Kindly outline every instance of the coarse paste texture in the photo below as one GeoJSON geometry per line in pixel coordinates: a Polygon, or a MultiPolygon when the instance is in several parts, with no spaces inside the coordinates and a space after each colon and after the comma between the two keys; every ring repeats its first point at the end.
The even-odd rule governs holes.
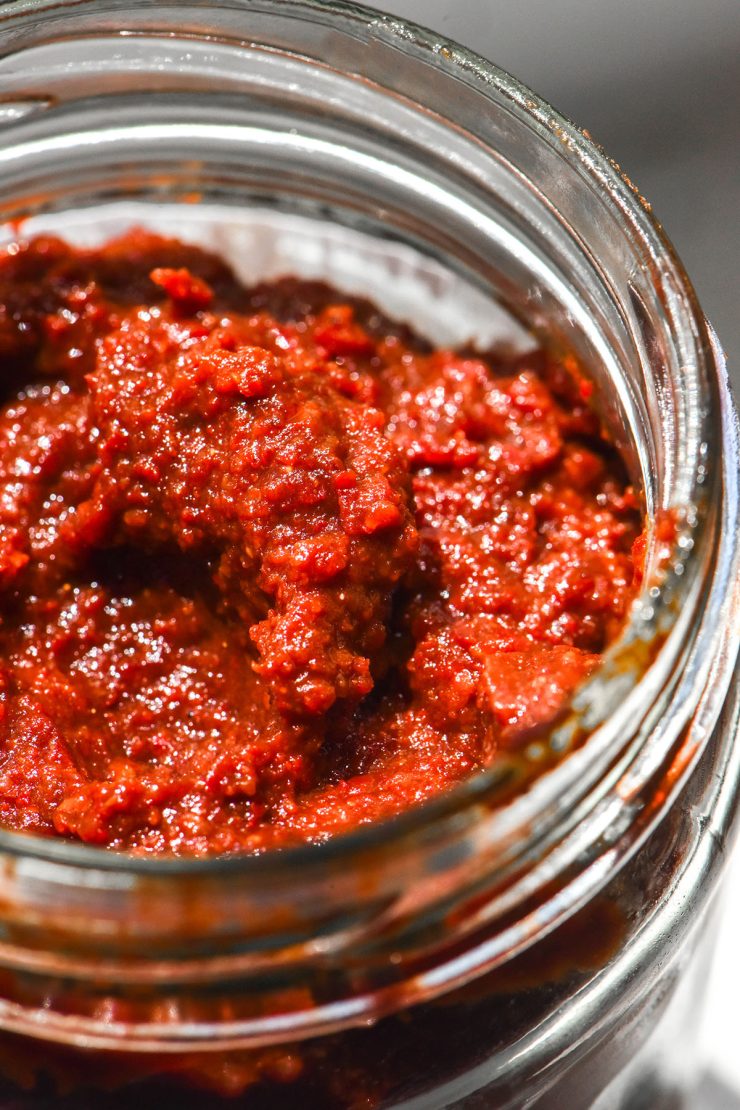
{"type": "Polygon", "coordinates": [[[314,841],[399,812],[525,746],[556,719],[622,624],[633,595],[641,536],[637,501],[589,403],[590,387],[571,358],[540,349],[518,357],[435,350],[364,302],[347,302],[327,286],[287,279],[245,290],[216,256],[136,230],[98,250],[79,251],[52,237],[11,244],[0,259],[0,347],[5,386],[0,421],[0,821],[8,826],[139,853],[215,854],[314,841]]]}

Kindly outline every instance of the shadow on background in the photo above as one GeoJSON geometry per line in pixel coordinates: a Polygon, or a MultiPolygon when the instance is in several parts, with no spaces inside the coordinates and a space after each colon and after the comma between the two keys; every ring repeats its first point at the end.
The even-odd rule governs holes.
{"type": "Polygon", "coordinates": [[[722,1079],[710,1073],[704,1076],[698,1091],[699,1100],[696,1110],[740,1110],[740,1098],[722,1079]]]}

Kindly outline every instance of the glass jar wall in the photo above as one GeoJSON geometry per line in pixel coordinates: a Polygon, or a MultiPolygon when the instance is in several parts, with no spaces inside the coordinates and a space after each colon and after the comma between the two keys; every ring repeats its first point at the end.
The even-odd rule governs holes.
{"type": "Polygon", "coordinates": [[[589,139],[504,72],[418,28],[345,4],[258,1],[145,6],[113,0],[72,0],[66,3],[10,3],[0,12],[0,215],[10,236],[50,226],[84,242],[129,223],[151,223],[243,258],[253,279],[293,270],[371,297],[439,342],[487,341],[493,321],[521,342],[521,323],[576,350],[597,383],[600,409],[642,490],[649,520],[669,511],[677,525],[673,542],[649,542],[646,585],[624,634],[547,742],[562,757],[511,802],[500,767],[392,822],[318,845],[255,858],[143,860],[7,832],[0,833],[0,1015],[8,1089],[56,1090],[51,1105],[143,1105],[177,1089],[180,1103],[207,1106],[233,1095],[244,1107],[678,1106],[691,1084],[690,1030],[716,883],[733,830],[738,771],[733,737],[739,712],[732,677],[738,638],[737,432],[721,358],[681,267],[641,199],[589,139]]]}

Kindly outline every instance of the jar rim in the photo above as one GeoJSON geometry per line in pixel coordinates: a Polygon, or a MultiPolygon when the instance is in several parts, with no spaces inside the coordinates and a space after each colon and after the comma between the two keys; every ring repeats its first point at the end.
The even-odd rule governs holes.
{"type": "MultiPolygon", "coordinates": [[[[513,113],[534,127],[547,142],[561,144],[577,162],[585,177],[613,203],[624,223],[654,266],[655,279],[663,284],[665,310],[685,352],[692,355],[686,364],[694,385],[704,387],[705,421],[719,409],[719,381],[708,372],[701,381],[701,368],[716,365],[717,355],[708,336],[706,322],[689,279],[661,225],[625,174],[589,136],[507,72],[465,48],[412,22],[341,0],[231,0],[229,5],[246,13],[254,10],[288,12],[299,20],[321,17],[360,29],[366,41],[378,41],[402,53],[421,50],[429,65],[474,85],[481,95],[490,97],[492,91],[505,99],[513,113]]],[[[97,870],[164,876],[239,873],[241,876],[292,872],[377,849],[453,817],[478,802],[490,799],[497,787],[497,767],[480,772],[444,794],[371,826],[363,826],[318,844],[305,843],[262,855],[233,855],[223,857],[143,857],[0,829],[0,849],[9,854],[97,870]]],[[[710,438],[699,428],[690,446],[694,456],[685,460],[691,477],[686,504],[689,514],[677,524],[676,538],[666,563],[665,582],[657,589],[654,580],[647,584],[618,640],[607,652],[605,662],[582,688],[568,723],[557,726],[561,738],[569,731],[575,735],[583,715],[578,702],[589,706],[604,688],[605,669],[621,673],[623,691],[625,661],[635,638],[645,643],[646,629],[656,627],[662,614],[665,641],[681,607],[675,599],[685,594],[690,575],[683,572],[699,558],[711,520],[693,510],[696,503],[716,500],[723,484],[717,444],[712,458],[701,454],[710,438]]],[[[125,7],[125,0],[12,0],[0,15],[0,35],[19,28],[38,31],[45,17],[90,7],[114,15],[125,7]]],[[[501,808],[501,830],[510,832],[514,824],[525,824],[531,819],[536,792],[529,792],[501,808]],[[518,806],[518,814],[512,817],[512,808],[518,806]]],[[[570,755],[543,776],[550,784],[548,798],[579,773],[570,755]],[[561,784],[551,778],[559,772],[561,784]]],[[[641,662],[635,672],[634,689],[644,678],[641,662]]],[[[594,729],[579,751],[592,745],[594,729]]],[[[687,391],[695,403],[699,388],[687,391]]]]}

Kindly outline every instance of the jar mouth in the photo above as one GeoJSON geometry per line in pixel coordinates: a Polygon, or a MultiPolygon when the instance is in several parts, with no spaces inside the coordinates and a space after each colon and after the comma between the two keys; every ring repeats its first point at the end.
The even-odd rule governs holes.
{"type": "MultiPolygon", "coordinates": [[[[721,407],[715,367],[719,353],[712,349],[704,318],[689,280],[670,243],[649,208],[614,162],[582,131],[509,74],[453,42],[408,22],[351,4],[332,2],[298,2],[243,4],[244,12],[282,10],[299,19],[339,21],[362,39],[414,57],[492,102],[495,96],[520,123],[535,131],[546,145],[558,147],[586,181],[616,213],[632,242],[636,268],[649,272],[663,315],[664,330],[681,370],[685,409],[677,415],[682,437],[673,466],[672,496],[667,504],[649,506],[654,513],[662,508],[674,513],[675,536],[659,553],[653,544],[652,569],[620,637],[607,652],[596,674],[580,689],[569,712],[544,742],[565,754],[557,766],[543,773],[525,794],[501,805],[487,823],[486,841],[509,846],[523,829],[542,837],[568,809],[573,813],[590,798],[588,808],[628,776],[634,793],[666,762],[681,730],[682,717],[647,750],[644,735],[635,737],[634,717],[674,680],[685,703],[684,727],[707,679],[709,662],[676,676],[686,655],[686,631],[706,593],[717,558],[716,535],[723,490],[720,444],[712,441],[711,426],[721,407]]],[[[0,850],[10,855],[104,871],[122,871],[144,875],[289,874],[381,849],[483,806],[488,812],[506,785],[506,769],[495,764],[451,790],[396,817],[337,836],[323,843],[298,845],[262,856],[149,858],[0,830],[0,850]]],[[[0,35],[26,29],[47,12],[87,8],[85,1],[46,5],[15,0],[0,15],[0,35]]],[[[120,3],[99,3],[97,11],[115,16],[120,3]]]]}
{"type": "MultiPolygon", "coordinates": [[[[265,199],[272,155],[285,187],[275,204],[322,220],[332,208],[334,178],[348,194],[340,213],[347,226],[422,247],[432,259],[452,254],[457,273],[472,273],[536,333],[581,326],[588,350],[605,351],[604,383],[615,367],[613,419],[642,481],[648,518],[668,512],[676,532],[649,545],[647,582],[620,637],[546,741],[562,758],[512,801],[502,801],[507,768],[495,765],[444,794],[393,818],[327,840],[258,855],[151,858],[0,830],[0,959],[9,989],[0,1000],[1,1028],[82,1046],[154,1052],[251,1047],[335,1031],[439,995],[471,981],[526,949],[591,899],[645,841],[665,813],[716,730],[738,649],[738,433],[721,356],[681,265],[646,204],[598,145],[515,79],[462,47],[411,24],[355,5],[317,0],[233,0],[209,7],[201,0],[141,7],[130,0],[17,0],[0,11],[0,220],[65,209],[80,194],[85,204],[127,196],[192,203],[200,190],[241,181],[244,156],[256,159],[248,196],[265,199]],[[177,1017],[116,1023],[100,1016],[99,1002],[131,988],[146,1001],[162,992],[199,997],[247,1002],[235,1020],[177,1017]],[[289,979],[311,986],[316,973],[322,986],[286,1003],[279,986],[289,979]],[[160,176],[159,148],[173,164],[187,153],[189,173],[160,176]],[[59,983],[89,989],[71,1007],[59,983]],[[132,151],[151,161],[144,189],[132,151]],[[556,277],[574,267],[572,284],[550,280],[550,250],[556,277]],[[94,177],[109,157],[119,179],[94,177]],[[529,271],[535,275],[524,302],[516,296],[529,271]],[[371,986],[357,988],[358,962],[371,986]],[[155,123],[145,121],[149,103],[157,105],[155,123]]],[[[734,752],[724,734],[718,737],[720,776],[710,804],[721,812],[736,784],[721,774],[734,752]]]]}

